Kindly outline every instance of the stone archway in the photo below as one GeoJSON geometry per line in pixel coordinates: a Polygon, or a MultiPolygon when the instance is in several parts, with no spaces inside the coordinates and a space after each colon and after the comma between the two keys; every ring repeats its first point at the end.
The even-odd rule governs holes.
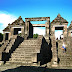
{"type": "Polygon", "coordinates": [[[46,29],[46,30],[45,34],[46,32],[45,39],[48,40],[49,43],[49,27],[50,21],[50,17],[37,17],[35,18],[25,18],[25,30],[26,40],[29,35],[29,33],[30,29],[29,31],[30,27],[29,29],[31,23],[29,22],[32,21],[48,21],[44,24],[32,24],[31,28],[36,27],[45,27],[46,29]]]}

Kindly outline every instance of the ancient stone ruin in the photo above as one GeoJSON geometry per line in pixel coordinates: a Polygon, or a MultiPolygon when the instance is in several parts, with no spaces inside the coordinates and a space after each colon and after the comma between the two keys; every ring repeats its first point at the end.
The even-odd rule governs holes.
{"type": "Polygon", "coordinates": [[[71,32],[72,34],[72,20],[70,26],[67,28],[68,23],[64,18],[63,19],[59,13],[56,18],[51,22],[50,21],[50,17],[43,17],[29,18],[25,18],[25,23],[22,19],[21,16],[11,24],[7,24],[9,25],[3,30],[4,35],[3,37],[3,41],[1,42],[0,53],[0,65],[5,64],[14,64],[26,66],[47,66],[49,68],[55,68],[68,67],[72,67],[72,39],[71,32]],[[41,35],[38,35],[38,38],[36,39],[33,38],[33,27],[45,27],[46,31],[45,29],[46,33],[45,31],[45,36],[41,35]],[[55,39],[55,30],[63,30],[63,38],[59,39],[61,40],[55,39]],[[46,21],[46,23],[44,24],[31,24],[30,20],[31,21],[46,21]],[[63,42],[65,43],[66,47],[66,51],[67,52],[63,53],[62,46],[63,42]],[[20,35],[19,33],[20,31],[20,35]]]}

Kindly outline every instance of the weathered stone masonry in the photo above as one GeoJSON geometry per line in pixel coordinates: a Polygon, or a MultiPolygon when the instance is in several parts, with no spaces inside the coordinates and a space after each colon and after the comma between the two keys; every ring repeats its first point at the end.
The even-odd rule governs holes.
{"type": "Polygon", "coordinates": [[[72,21],[69,27],[67,28],[68,23],[64,18],[63,19],[59,13],[56,18],[50,23],[50,17],[43,17],[29,18],[25,18],[25,23],[22,19],[21,16],[11,24],[7,24],[9,25],[3,30],[4,34],[3,40],[1,44],[3,45],[0,48],[0,61],[5,63],[6,64],[19,64],[27,66],[43,66],[41,65],[46,64],[48,68],[49,67],[57,67],[72,66],[72,45],[71,47],[72,43],[72,39],[71,35],[72,31],[72,21]],[[33,27],[45,27],[46,30],[44,38],[42,35],[39,35],[37,39],[33,39],[33,27]],[[63,39],[59,40],[56,40],[55,37],[55,30],[63,30],[63,39]],[[44,24],[31,24],[30,20],[31,21],[46,21],[46,23],[44,24]],[[67,51],[65,52],[67,53],[63,53],[63,51],[61,50],[63,42],[65,43],[67,51]]]}

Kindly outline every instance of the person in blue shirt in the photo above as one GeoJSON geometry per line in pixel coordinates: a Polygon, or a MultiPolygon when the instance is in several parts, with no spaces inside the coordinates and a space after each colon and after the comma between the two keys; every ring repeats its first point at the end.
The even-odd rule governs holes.
{"type": "Polygon", "coordinates": [[[62,48],[63,49],[63,53],[65,53],[66,52],[66,48],[64,42],[62,48]]]}

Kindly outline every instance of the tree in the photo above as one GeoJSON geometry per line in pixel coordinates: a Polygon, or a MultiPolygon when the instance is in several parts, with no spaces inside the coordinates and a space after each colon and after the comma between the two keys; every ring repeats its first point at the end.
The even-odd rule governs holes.
{"type": "Polygon", "coordinates": [[[33,38],[37,38],[38,36],[38,34],[34,34],[33,37],[33,38]]]}
{"type": "Polygon", "coordinates": [[[0,42],[2,42],[3,38],[3,34],[1,32],[0,34],[0,42]]]}

